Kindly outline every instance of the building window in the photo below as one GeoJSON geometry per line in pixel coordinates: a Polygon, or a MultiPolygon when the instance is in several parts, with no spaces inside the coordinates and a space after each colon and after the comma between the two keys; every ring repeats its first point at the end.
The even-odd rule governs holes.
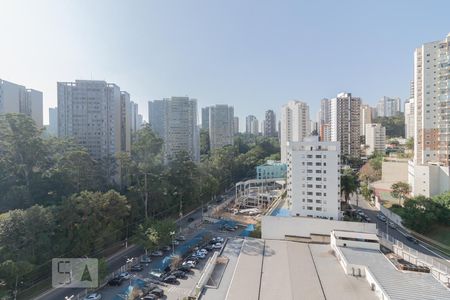
{"type": "MultiPolygon", "coordinates": [[[[316,177],[316,181],[322,181],[322,178],[320,177],[316,177]]],[[[324,181],[327,181],[325,179],[327,178],[325,178],[324,181]]]]}
{"type": "MultiPolygon", "coordinates": [[[[316,162],[316,164],[314,165],[318,166],[322,166],[322,163],[320,162],[316,162]]],[[[325,163],[324,164],[325,166],[325,163]]]]}
{"type": "Polygon", "coordinates": [[[322,201],[317,199],[316,202],[317,204],[321,204],[322,202],[322,201]]]}
{"type": "Polygon", "coordinates": [[[322,208],[320,207],[316,207],[316,211],[322,211],[322,208]]]}
{"type": "Polygon", "coordinates": [[[307,195],[313,195],[313,192],[307,192],[307,195]]]}
{"type": "Polygon", "coordinates": [[[307,206],[307,210],[313,210],[313,207],[311,206],[307,206]]]}
{"type": "Polygon", "coordinates": [[[316,185],[316,188],[322,188],[322,185],[316,185]]]}
{"type": "Polygon", "coordinates": [[[316,158],[322,158],[322,155],[316,155],[316,158]]]}
{"type": "Polygon", "coordinates": [[[322,170],[316,170],[316,173],[322,173],[322,170]]]}

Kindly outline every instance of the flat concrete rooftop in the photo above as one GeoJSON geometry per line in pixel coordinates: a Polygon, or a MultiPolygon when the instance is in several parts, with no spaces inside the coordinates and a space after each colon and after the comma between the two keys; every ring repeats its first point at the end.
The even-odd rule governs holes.
{"type": "Polygon", "coordinates": [[[240,239],[230,240],[223,253],[231,258],[218,289],[207,289],[203,299],[225,299],[234,300],[249,299],[337,299],[377,299],[376,295],[371,291],[370,287],[365,279],[347,276],[338,262],[329,245],[308,244],[286,241],[253,239],[249,238],[244,240],[240,239]]]}

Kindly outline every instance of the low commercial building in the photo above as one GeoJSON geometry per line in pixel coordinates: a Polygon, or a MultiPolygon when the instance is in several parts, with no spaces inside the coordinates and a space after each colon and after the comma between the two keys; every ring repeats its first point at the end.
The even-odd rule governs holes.
{"type": "Polygon", "coordinates": [[[413,161],[409,161],[408,166],[408,182],[411,187],[411,193],[413,196],[422,195],[427,197],[431,197],[448,191],[450,188],[450,167],[437,162],[433,163],[429,163],[425,165],[415,165],[413,161]]]}
{"type": "Polygon", "coordinates": [[[256,167],[256,171],[257,179],[266,179],[281,178],[285,178],[287,170],[287,165],[278,161],[270,160],[269,160],[264,164],[256,167]]]}
{"type": "Polygon", "coordinates": [[[287,159],[287,199],[292,216],[298,216],[324,218],[338,220],[340,217],[340,191],[339,187],[341,166],[340,163],[340,146],[339,142],[323,142],[319,141],[317,136],[305,138],[303,142],[288,142],[287,159]]]}

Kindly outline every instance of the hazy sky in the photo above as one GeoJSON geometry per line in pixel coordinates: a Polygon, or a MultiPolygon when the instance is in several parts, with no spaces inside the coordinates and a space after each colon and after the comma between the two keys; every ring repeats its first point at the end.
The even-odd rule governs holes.
{"type": "Polygon", "coordinates": [[[198,99],[199,108],[207,105],[225,103],[235,106],[235,112],[241,119],[241,129],[245,115],[254,114],[260,119],[266,109],[273,109],[278,113],[281,105],[294,98],[310,103],[313,118],[321,98],[335,96],[338,92],[347,91],[361,97],[365,103],[374,104],[382,95],[405,97],[409,96],[409,82],[412,78],[414,48],[424,43],[444,38],[450,30],[450,1],[292,1],[238,0],[122,1],[76,0],[34,1],[0,0],[0,78],[44,91],[44,120],[47,120],[48,107],[57,105],[56,82],[80,79],[99,79],[115,83],[131,94],[133,101],[139,103],[139,110],[147,120],[147,101],[172,96],[189,96],[198,99]]]}

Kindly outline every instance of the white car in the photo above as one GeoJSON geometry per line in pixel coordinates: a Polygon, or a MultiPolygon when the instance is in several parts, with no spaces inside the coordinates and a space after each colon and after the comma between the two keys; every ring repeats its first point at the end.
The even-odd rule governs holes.
{"type": "Polygon", "coordinates": [[[217,243],[212,246],[214,250],[215,249],[221,249],[222,248],[222,244],[221,243],[217,243]]]}
{"type": "Polygon", "coordinates": [[[204,253],[200,252],[197,251],[194,255],[194,256],[199,258],[202,259],[206,258],[206,255],[204,253]]]}
{"type": "Polygon", "coordinates": [[[201,249],[196,252],[202,253],[206,255],[208,254],[208,251],[205,249],[203,248],[201,249]]]}
{"type": "Polygon", "coordinates": [[[158,256],[163,256],[163,252],[160,250],[155,250],[157,251],[153,251],[151,254],[151,256],[160,257],[158,256]]]}
{"type": "Polygon", "coordinates": [[[120,277],[126,280],[130,279],[131,278],[131,274],[127,272],[122,272],[124,273],[120,273],[119,276],[120,277]]]}
{"type": "Polygon", "coordinates": [[[143,256],[140,261],[142,264],[147,264],[152,262],[152,261],[149,257],[145,256],[143,256]]]}
{"type": "Polygon", "coordinates": [[[216,237],[215,240],[219,243],[223,243],[224,242],[224,238],[220,237],[216,237]]]}
{"type": "Polygon", "coordinates": [[[90,294],[85,297],[84,300],[100,300],[102,297],[100,293],[92,293],[94,294],[90,294]]]}

